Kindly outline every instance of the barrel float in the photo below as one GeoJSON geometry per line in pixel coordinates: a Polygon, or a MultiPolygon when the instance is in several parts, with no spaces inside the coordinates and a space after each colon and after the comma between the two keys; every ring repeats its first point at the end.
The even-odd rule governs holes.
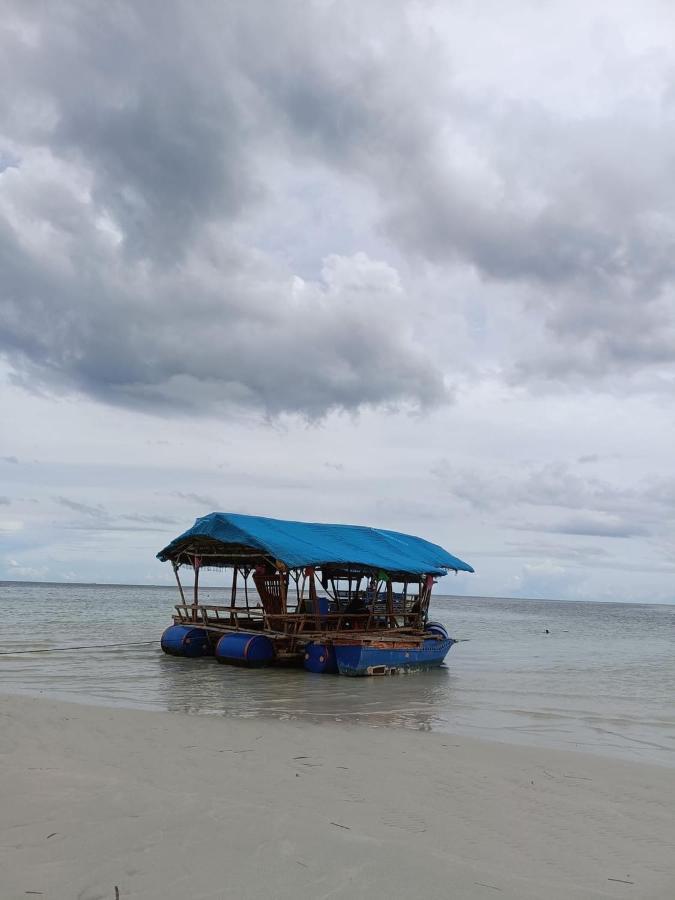
{"type": "Polygon", "coordinates": [[[167,628],[161,636],[161,647],[164,652],[171,655],[191,657],[198,657],[213,654],[213,648],[207,632],[203,629],[181,625],[174,625],[167,628]]]}
{"type": "Polygon", "coordinates": [[[326,673],[334,674],[338,672],[337,663],[334,648],[323,643],[311,642],[305,647],[304,664],[304,668],[308,671],[321,674],[326,673]]]}
{"type": "Polygon", "coordinates": [[[237,665],[250,666],[263,666],[268,665],[273,661],[275,654],[272,641],[267,636],[238,632],[223,635],[218,642],[215,653],[216,657],[219,662],[237,665]]]}
{"type": "Polygon", "coordinates": [[[425,632],[427,633],[434,634],[438,635],[444,639],[448,639],[449,635],[447,629],[440,623],[434,621],[430,621],[426,623],[425,632]]]}

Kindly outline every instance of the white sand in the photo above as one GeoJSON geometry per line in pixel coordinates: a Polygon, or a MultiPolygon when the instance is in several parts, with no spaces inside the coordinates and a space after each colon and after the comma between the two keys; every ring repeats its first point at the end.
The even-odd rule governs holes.
{"type": "Polygon", "coordinates": [[[41,895],[52,900],[92,900],[119,897],[195,900],[202,898],[421,898],[538,898],[675,898],[675,770],[613,761],[580,754],[523,748],[427,733],[261,720],[238,720],[88,707],[29,698],[0,697],[0,899],[17,900],[41,895]]]}

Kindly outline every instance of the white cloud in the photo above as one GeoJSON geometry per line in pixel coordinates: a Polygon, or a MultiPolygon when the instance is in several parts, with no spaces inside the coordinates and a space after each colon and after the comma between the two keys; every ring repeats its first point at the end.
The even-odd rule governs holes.
{"type": "Polygon", "coordinates": [[[23,530],[24,524],[22,521],[13,519],[6,519],[0,518],[0,532],[17,532],[23,530]]]}

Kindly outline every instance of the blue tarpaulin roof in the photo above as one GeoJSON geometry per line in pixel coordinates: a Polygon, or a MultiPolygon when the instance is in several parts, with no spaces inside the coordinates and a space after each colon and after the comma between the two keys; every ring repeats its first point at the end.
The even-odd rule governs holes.
{"type": "Polygon", "coordinates": [[[328,564],[349,564],[396,572],[443,575],[449,570],[473,572],[473,568],[437,545],[417,537],[392,531],[361,526],[308,523],[229,513],[212,513],[196,520],[194,526],[179,536],[157,555],[162,562],[171,559],[194,538],[209,538],[221,543],[255,548],[286,564],[290,568],[328,564]]]}

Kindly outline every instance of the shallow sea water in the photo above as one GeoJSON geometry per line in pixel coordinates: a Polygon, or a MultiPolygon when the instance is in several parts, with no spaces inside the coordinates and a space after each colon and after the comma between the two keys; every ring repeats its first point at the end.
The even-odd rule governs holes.
{"type": "MultiPolygon", "coordinates": [[[[220,665],[211,658],[188,660],[165,656],[159,648],[159,637],[169,621],[176,598],[171,588],[116,586],[0,583],[0,691],[37,695],[87,703],[239,717],[261,716],[431,730],[515,743],[573,749],[675,766],[675,606],[444,597],[432,600],[432,618],[444,623],[459,640],[440,670],[407,676],[356,679],[313,675],[300,670],[247,670],[220,665]],[[30,653],[18,651],[117,643],[113,648],[30,653]]],[[[205,590],[203,602],[227,602],[222,591],[205,590]]]]}

